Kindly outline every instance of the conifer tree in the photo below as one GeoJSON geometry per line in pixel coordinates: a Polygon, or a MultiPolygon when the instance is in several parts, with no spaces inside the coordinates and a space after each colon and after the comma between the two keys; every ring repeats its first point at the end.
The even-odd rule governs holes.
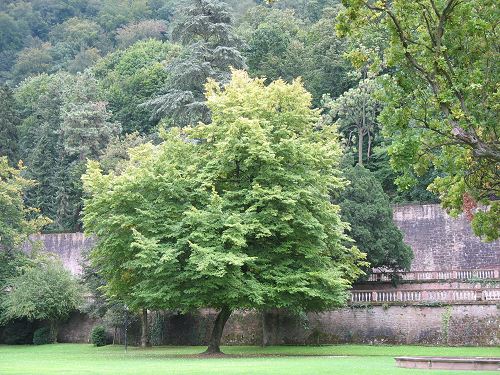
{"type": "Polygon", "coordinates": [[[6,156],[12,165],[17,163],[18,153],[18,126],[20,121],[16,107],[17,107],[11,89],[6,86],[1,86],[0,89],[0,156],[6,156]]]}
{"type": "Polygon", "coordinates": [[[359,164],[346,170],[345,176],[351,182],[340,194],[336,202],[340,205],[342,219],[350,223],[349,234],[356,242],[361,251],[365,252],[372,268],[381,267],[396,270],[404,270],[410,267],[413,256],[411,248],[403,242],[403,235],[393,222],[392,207],[388,197],[384,192],[380,183],[370,171],[359,164]]]}
{"type": "Polygon", "coordinates": [[[201,121],[210,122],[210,112],[205,102],[204,93],[204,86],[209,77],[219,82],[227,82],[230,77],[230,66],[237,69],[246,67],[238,49],[241,45],[241,41],[233,34],[230,14],[225,3],[217,0],[193,0],[183,10],[181,19],[175,27],[172,34],[174,40],[180,42],[184,47],[183,53],[177,58],[167,65],[166,69],[169,76],[165,85],[160,94],[145,104],[153,109],[152,118],[166,118],[169,124],[181,127],[201,121]]]}

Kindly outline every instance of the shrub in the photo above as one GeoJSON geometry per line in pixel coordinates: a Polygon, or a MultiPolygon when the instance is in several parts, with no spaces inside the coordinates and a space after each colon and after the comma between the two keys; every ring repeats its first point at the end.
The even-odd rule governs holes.
{"type": "Polygon", "coordinates": [[[42,327],[34,331],[33,338],[33,344],[38,345],[49,344],[54,342],[54,338],[49,327],[42,327]]]}
{"type": "Polygon", "coordinates": [[[91,336],[91,341],[94,345],[98,347],[107,345],[107,336],[105,328],[102,326],[97,326],[92,329],[91,336]]]}

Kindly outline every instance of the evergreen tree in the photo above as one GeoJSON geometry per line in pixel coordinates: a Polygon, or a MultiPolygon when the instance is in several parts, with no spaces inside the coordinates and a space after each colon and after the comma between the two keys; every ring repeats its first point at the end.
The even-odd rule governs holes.
{"type": "Polygon", "coordinates": [[[59,202],[67,202],[69,193],[61,193],[68,190],[68,186],[71,182],[67,175],[71,159],[64,152],[63,140],[61,132],[61,121],[60,110],[63,100],[63,93],[66,87],[74,82],[72,77],[64,73],[60,73],[53,75],[42,74],[29,79],[23,82],[16,91],[16,99],[20,105],[23,118],[20,128],[21,157],[27,165],[26,176],[38,182],[27,191],[26,200],[28,205],[39,208],[43,214],[54,221],[49,228],[55,230],[71,229],[70,220],[66,220],[66,215],[61,216],[62,211],[69,211],[69,209],[61,210],[59,202]]]}
{"type": "Polygon", "coordinates": [[[230,14],[224,2],[216,0],[194,0],[181,11],[182,18],[175,27],[172,33],[174,40],[180,42],[184,47],[183,54],[167,65],[166,69],[169,76],[161,94],[145,103],[153,109],[152,118],[166,118],[171,125],[184,126],[197,123],[199,121],[210,122],[210,112],[205,102],[204,93],[204,87],[208,78],[212,78],[219,82],[227,82],[230,77],[230,66],[237,69],[246,67],[238,49],[241,45],[241,41],[233,34],[230,14]]]}
{"type": "Polygon", "coordinates": [[[354,239],[360,250],[366,253],[371,267],[381,267],[396,270],[406,269],[410,267],[413,256],[411,248],[403,242],[403,235],[393,222],[392,206],[380,183],[372,173],[360,165],[358,165],[347,170],[345,174],[350,183],[344,191],[334,200],[341,206],[341,217],[350,224],[349,236],[354,239]]]}
{"type": "Polygon", "coordinates": [[[109,121],[111,115],[106,107],[106,103],[99,98],[98,93],[98,84],[96,79],[92,76],[88,74],[78,74],[72,86],[67,86],[64,92],[64,97],[61,109],[61,117],[62,121],[61,128],[63,139],[64,150],[68,155],[76,157],[78,162],[82,162],[89,158],[97,159],[112,138],[120,133],[121,127],[118,123],[109,121]]]}
{"type": "Polygon", "coordinates": [[[17,107],[13,94],[9,87],[5,86],[1,86],[0,89],[0,156],[6,156],[11,164],[12,165],[16,164],[18,160],[18,127],[20,120],[16,107],[17,107]]]}

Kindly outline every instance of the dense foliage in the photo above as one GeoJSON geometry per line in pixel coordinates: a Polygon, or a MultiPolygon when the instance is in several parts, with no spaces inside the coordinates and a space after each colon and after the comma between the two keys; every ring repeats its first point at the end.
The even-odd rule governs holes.
{"type": "Polygon", "coordinates": [[[69,272],[64,269],[60,261],[46,256],[40,256],[25,264],[18,274],[5,281],[9,290],[1,301],[2,321],[25,318],[31,321],[36,320],[45,320],[50,322],[52,333],[55,333],[55,323],[59,320],[65,318],[81,304],[82,293],[81,288],[69,272]]]}
{"type": "Polygon", "coordinates": [[[105,327],[101,326],[96,326],[92,329],[91,333],[90,340],[93,345],[98,347],[105,346],[107,343],[107,335],[105,327]]]}
{"type": "Polygon", "coordinates": [[[212,113],[212,123],[199,125],[182,134],[178,129],[165,134],[164,142],[158,146],[146,145],[132,150],[130,162],[120,175],[102,173],[97,163],[90,162],[83,182],[90,196],[85,200],[84,221],[87,233],[98,236],[99,240],[92,257],[106,279],[108,293],[122,298],[129,306],[189,310],[209,306],[221,310],[208,350],[218,351],[223,326],[233,309],[248,307],[262,308],[276,307],[299,311],[319,310],[343,304],[347,298],[346,289],[359,274],[360,252],[355,248],[345,247],[344,223],[340,220],[337,207],[330,202],[329,191],[343,188],[337,167],[341,151],[333,128],[315,129],[318,112],[309,108],[311,97],[297,80],[288,85],[281,81],[265,86],[262,80],[252,80],[243,72],[234,70],[232,81],[222,89],[212,80],[207,89],[207,104],[212,113]],[[185,142],[184,137],[204,142],[185,142]]]}
{"type": "Polygon", "coordinates": [[[230,67],[237,68],[244,68],[245,64],[238,49],[241,43],[233,33],[230,14],[226,4],[222,1],[214,0],[192,0],[181,10],[181,18],[175,26],[172,34],[175,40],[184,46],[183,53],[167,65],[166,70],[168,77],[164,87],[159,95],[147,102],[148,106],[153,109],[153,119],[166,118],[169,125],[184,126],[202,121],[208,122],[210,118],[209,110],[204,101],[204,85],[209,78],[222,82],[227,82],[230,74],[230,67]]]}
{"type": "MultiPolygon", "coordinates": [[[[406,269],[412,255],[392,221],[391,202],[439,202],[453,214],[465,213],[477,235],[492,241],[500,236],[500,139],[498,96],[498,5],[492,0],[367,1],[363,0],[99,0],[6,0],[0,4],[0,313],[11,319],[58,319],[75,306],[74,281],[52,260],[31,259],[18,251],[31,233],[41,231],[85,231],[100,238],[91,264],[84,265],[84,281],[95,297],[85,311],[106,321],[107,329],[120,327],[127,312],[147,323],[147,309],[175,308],[185,311],[207,306],[220,309],[209,349],[216,352],[223,326],[233,309],[244,307],[319,310],[344,303],[346,287],[360,275],[360,249],[366,253],[372,267],[406,269]],[[57,306],[35,293],[54,282],[68,302],[57,306]]],[[[143,343],[147,342],[147,324],[143,324],[143,343]]]]}
{"type": "Polygon", "coordinates": [[[50,327],[42,327],[37,329],[36,329],[33,334],[33,344],[36,345],[41,345],[54,343],[55,339],[52,332],[51,331],[50,327]]]}
{"type": "Polygon", "coordinates": [[[500,236],[500,203],[496,200],[500,195],[500,125],[498,101],[498,36],[496,32],[499,16],[498,4],[494,1],[429,0],[409,3],[405,1],[377,2],[353,0],[345,2],[346,8],[339,17],[339,30],[360,41],[374,27],[382,24],[390,34],[387,46],[383,51],[384,63],[395,69],[392,75],[383,80],[385,107],[380,117],[385,133],[393,139],[389,150],[394,167],[403,173],[397,182],[403,186],[411,184],[415,174],[420,175],[432,167],[443,173],[435,178],[429,188],[439,194],[443,206],[455,214],[466,210],[474,217],[472,225],[476,233],[490,241],[500,236]],[[489,206],[489,210],[472,213],[475,202],[489,206]]]}
{"type": "Polygon", "coordinates": [[[6,157],[0,157],[0,256],[8,256],[9,252],[16,250],[23,242],[27,240],[27,236],[39,230],[43,225],[47,223],[46,219],[38,215],[38,211],[25,206],[23,199],[24,194],[27,189],[33,186],[34,182],[26,179],[21,176],[22,164],[20,169],[16,168],[10,166],[6,157]]]}
{"type": "Polygon", "coordinates": [[[402,270],[409,269],[413,255],[411,248],[403,242],[402,232],[397,228],[392,219],[392,207],[380,184],[372,173],[360,165],[347,170],[345,177],[351,182],[340,194],[336,200],[341,208],[341,215],[344,220],[350,223],[350,227],[347,232],[351,238],[355,240],[360,250],[366,253],[371,267],[395,270],[402,270]]]}

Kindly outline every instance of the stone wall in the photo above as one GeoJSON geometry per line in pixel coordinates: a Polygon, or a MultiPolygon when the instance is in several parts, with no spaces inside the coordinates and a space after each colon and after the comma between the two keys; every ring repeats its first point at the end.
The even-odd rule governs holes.
{"type": "MultiPolygon", "coordinates": [[[[240,311],[233,313],[226,325],[222,340],[224,344],[235,345],[287,345],[356,343],[373,344],[406,344],[468,346],[500,346],[500,310],[496,304],[465,304],[463,305],[436,306],[362,306],[345,308],[321,313],[311,313],[305,318],[299,318],[282,311],[270,311],[265,314],[255,311],[240,311]]],[[[205,310],[194,314],[155,313],[150,320],[154,345],[206,345],[215,317],[215,311],[205,310]]],[[[59,337],[60,342],[87,342],[93,324],[97,323],[75,313],[68,322],[61,325],[59,337]]],[[[130,327],[129,332],[129,342],[133,344],[139,341],[139,327],[130,327]]],[[[120,333],[118,342],[123,342],[123,332],[120,333]]]]}
{"type": "MultiPolygon", "coordinates": [[[[225,344],[315,344],[338,343],[396,343],[419,344],[482,345],[500,345],[500,306],[491,301],[487,303],[471,301],[468,303],[457,303],[447,306],[440,302],[433,305],[419,302],[412,305],[398,305],[377,304],[356,306],[317,314],[309,314],[307,319],[299,319],[283,312],[271,311],[264,315],[255,311],[241,311],[233,314],[227,324],[223,338],[225,344]]],[[[500,241],[487,244],[480,241],[471,231],[469,222],[463,217],[452,219],[437,205],[409,205],[394,207],[394,221],[403,232],[405,240],[413,249],[415,255],[411,271],[431,271],[496,269],[500,268],[500,241]]],[[[215,317],[215,311],[205,310],[194,314],[156,313],[151,316],[151,329],[154,333],[155,344],[186,345],[205,345],[215,317]]],[[[81,254],[92,246],[94,240],[86,238],[80,233],[68,234],[48,234],[33,238],[41,241],[47,251],[58,254],[67,268],[75,274],[80,274],[81,254]]],[[[100,322],[89,320],[86,316],[76,313],[61,326],[59,339],[63,342],[87,342],[91,328],[100,322]]],[[[442,281],[433,284],[417,282],[399,285],[398,290],[414,289],[420,285],[422,289],[456,289],[481,287],[482,284],[442,281]]],[[[128,332],[131,344],[138,342],[138,329],[134,324],[128,332]]],[[[377,288],[390,291],[394,288],[390,284],[379,283],[377,288]]],[[[357,290],[374,289],[375,282],[370,285],[358,285],[357,290]]]]}
{"type": "Polygon", "coordinates": [[[411,271],[444,270],[471,269],[486,269],[500,266],[500,240],[492,243],[484,243],[472,233],[470,224],[463,214],[456,219],[451,217],[437,205],[432,205],[407,205],[394,207],[394,221],[404,234],[404,241],[412,247],[414,254],[411,271]]]}
{"type": "Polygon", "coordinates": [[[298,321],[288,316],[274,313],[269,316],[267,320],[273,319],[269,327],[274,331],[270,336],[269,342],[273,344],[315,344],[338,343],[376,343],[399,344],[418,344],[477,345],[491,346],[500,345],[500,316],[498,306],[492,305],[485,305],[417,306],[369,306],[348,308],[316,314],[309,314],[306,322],[298,321]]]}
{"type": "Polygon", "coordinates": [[[83,233],[57,233],[53,234],[32,235],[29,242],[24,245],[25,251],[29,251],[33,247],[41,246],[41,248],[48,252],[59,255],[65,267],[74,274],[77,275],[81,273],[82,254],[83,254],[91,249],[94,243],[94,239],[83,236],[83,233]]]}
{"type": "MultiPolygon", "coordinates": [[[[457,218],[451,218],[437,204],[432,205],[407,205],[394,207],[394,221],[404,234],[405,242],[411,246],[414,252],[414,258],[411,269],[413,271],[431,271],[463,269],[484,269],[500,267],[500,240],[492,243],[484,243],[472,233],[469,222],[463,215],[457,218]]],[[[32,239],[40,241],[47,251],[58,254],[67,268],[77,275],[80,271],[81,254],[93,246],[94,240],[89,238],[85,238],[82,233],[62,233],[58,234],[45,234],[31,237],[32,239]]]]}

